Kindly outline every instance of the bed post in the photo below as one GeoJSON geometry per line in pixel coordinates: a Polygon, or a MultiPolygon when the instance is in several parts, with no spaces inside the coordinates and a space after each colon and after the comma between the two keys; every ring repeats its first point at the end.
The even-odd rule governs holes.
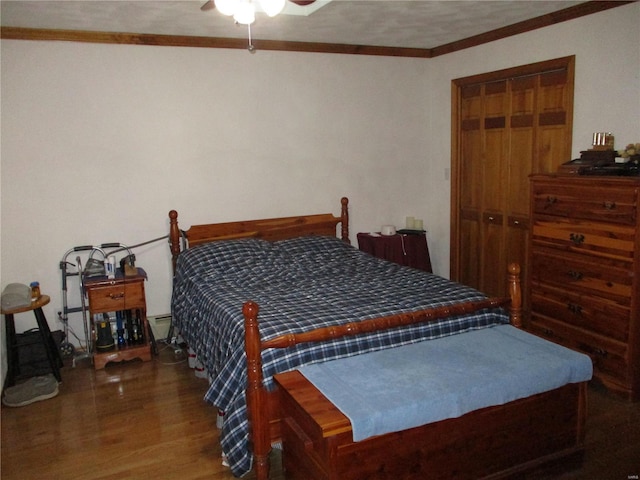
{"type": "Polygon", "coordinates": [[[348,202],[348,197],[342,197],[341,202],[342,207],[341,208],[341,237],[343,241],[349,244],[351,243],[349,237],[349,225],[348,202]]]}
{"type": "Polygon", "coordinates": [[[508,286],[509,294],[511,298],[511,302],[509,310],[511,324],[518,328],[522,328],[522,299],[520,277],[520,272],[521,270],[519,264],[515,263],[511,263],[508,267],[508,286]]]}
{"type": "Polygon", "coordinates": [[[180,233],[177,220],[178,214],[177,210],[172,210],[169,212],[170,226],[170,231],[169,235],[170,241],[170,248],[172,256],[172,268],[173,274],[175,274],[176,268],[177,257],[180,252],[180,233]]]}
{"type": "Polygon", "coordinates": [[[245,349],[247,361],[247,372],[248,378],[247,383],[246,398],[251,436],[253,444],[254,464],[257,480],[267,480],[269,476],[270,435],[267,399],[267,393],[263,384],[263,378],[261,356],[261,343],[257,316],[260,309],[255,302],[249,301],[243,305],[243,313],[245,321],[245,349]]]}

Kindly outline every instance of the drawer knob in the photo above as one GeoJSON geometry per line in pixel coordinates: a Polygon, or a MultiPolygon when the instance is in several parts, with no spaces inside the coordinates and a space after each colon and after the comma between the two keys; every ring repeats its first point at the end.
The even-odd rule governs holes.
{"type": "Polygon", "coordinates": [[[616,208],[616,203],[612,201],[607,201],[603,202],[603,207],[608,210],[612,210],[616,208]]]}
{"type": "Polygon", "coordinates": [[[547,196],[546,203],[547,206],[551,206],[557,202],[557,198],[554,196],[547,196]]]}
{"type": "Polygon", "coordinates": [[[582,306],[574,304],[569,303],[567,306],[568,310],[572,312],[573,314],[577,315],[581,315],[582,313],[582,306]]]}
{"type": "Polygon", "coordinates": [[[110,298],[113,300],[120,299],[124,298],[124,292],[119,293],[115,294],[113,293],[109,294],[109,298],[110,298]]]}
{"type": "Polygon", "coordinates": [[[568,276],[574,280],[577,281],[581,280],[583,278],[583,274],[582,272],[570,270],[569,272],[568,270],[568,276]]]}
{"type": "Polygon", "coordinates": [[[575,245],[579,245],[583,243],[585,239],[584,234],[570,233],[569,237],[570,239],[575,245]]]}

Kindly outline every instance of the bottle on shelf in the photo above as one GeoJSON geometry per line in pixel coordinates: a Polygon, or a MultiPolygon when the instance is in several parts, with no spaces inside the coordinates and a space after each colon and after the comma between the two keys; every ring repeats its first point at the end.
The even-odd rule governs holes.
{"type": "Polygon", "coordinates": [[[98,351],[108,351],[115,348],[115,343],[112,335],[111,326],[108,314],[104,313],[105,314],[95,314],[94,319],[95,327],[97,331],[96,347],[98,351]]]}
{"type": "Polygon", "coordinates": [[[118,348],[122,348],[126,346],[125,331],[123,321],[123,311],[116,311],[116,335],[118,348]]]}

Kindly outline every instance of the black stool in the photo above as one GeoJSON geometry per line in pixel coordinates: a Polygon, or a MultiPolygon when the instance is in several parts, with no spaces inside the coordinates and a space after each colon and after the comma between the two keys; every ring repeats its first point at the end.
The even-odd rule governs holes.
{"type": "Polygon", "coordinates": [[[41,341],[44,347],[51,370],[58,382],[62,381],[60,373],[60,369],[63,364],[62,359],[57,346],[50,331],[46,318],[41,308],[50,302],[50,296],[43,295],[28,306],[11,309],[2,309],[1,314],[5,316],[7,359],[7,363],[8,369],[5,383],[5,387],[10,387],[15,385],[16,378],[20,375],[20,371],[18,351],[18,345],[14,321],[14,314],[31,311],[35,314],[41,341]]]}

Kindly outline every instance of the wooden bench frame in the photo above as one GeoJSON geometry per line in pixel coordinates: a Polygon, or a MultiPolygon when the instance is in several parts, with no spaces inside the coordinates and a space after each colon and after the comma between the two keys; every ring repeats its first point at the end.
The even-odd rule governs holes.
{"type": "MultiPolygon", "coordinates": [[[[355,471],[353,478],[419,478],[427,472],[443,471],[443,478],[449,478],[464,465],[463,478],[491,478],[514,473],[553,459],[581,452],[584,439],[584,427],[586,416],[586,383],[572,385],[504,405],[475,411],[457,419],[447,420],[407,431],[378,437],[373,440],[353,443],[348,420],[328,400],[318,401],[318,391],[312,394],[318,403],[315,407],[291,395],[287,379],[300,382],[295,373],[278,376],[280,384],[287,387],[270,392],[263,385],[261,351],[270,348],[286,348],[305,342],[315,342],[429,321],[509,304],[510,322],[517,327],[521,327],[521,295],[518,264],[509,265],[509,298],[495,298],[357,322],[295,334],[284,335],[264,342],[260,339],[258,318],[259,306],[253,302],[246,302],[242,310],[245,316],[245,344],[248,374],[247,401],[254,453],[254,464],[257,480],[269,479],[269,454],[272,442],[284,439],[284,448],[295,453],[285,453],[285,458],[298,458],[294,463],[285,461],[285,469],[295,478],[316,478],[342,480],[349,478],[347,471],[355,471]],[[328,418],[308,420],[305,425],[316,424],[315,435],[298,436],[290,413],[297,409],[307,412],[298,416],[314,418],[313,412],[332,413],[328,418]],[[394,458],[379,466],[388,476],[377,476],[358,470],[354,465],[372,465],[381,458],[394,458]],[[424,442],[416,461],[411,462],[401,444],[419,445],[422,438],[424,442]],[[467,464],[460,457],[462,445],[466,449],[472,448],[472,458],[497,460],[467,464]],[[401,469],[388,473],[391,463],[396,467],[419,464],[418,475],[409,471],[404,477],[401,469]],[[324,453],[317,457],[303,455],[301,450],[324,453]],[[340,457],[339,452],[351,451],[354,456],[340,457]],[[452,449],[458,451],[458,455],[449,455],[452,449]]],[[[316,389],[307,382],[302,382],[302,397],[316,389]]]]}

